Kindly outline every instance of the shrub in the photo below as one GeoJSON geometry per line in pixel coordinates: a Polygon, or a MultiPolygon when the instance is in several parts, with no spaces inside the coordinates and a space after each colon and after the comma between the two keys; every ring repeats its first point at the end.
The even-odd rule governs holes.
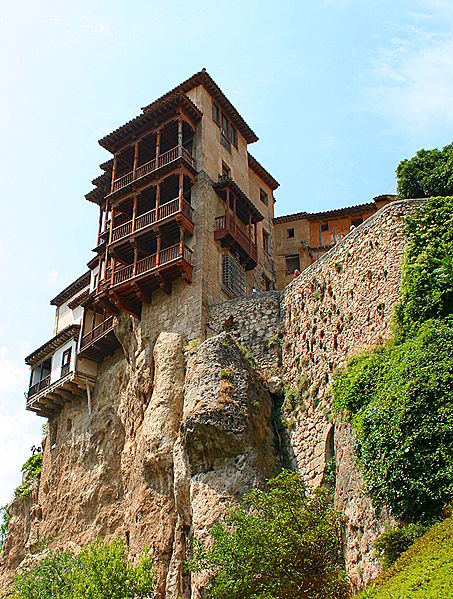
{"type": "Polygon", "coordinates": [[[394,516],[407,522],[430,521],[439,516],[443,507],[453,496],[453,327],[442,321],[428,321],[421,326],[417,335],[401,344],[394,342],[383,348],[353,359],[345,371],[338,375],[333,384],[333,410],[350,416],[355,434],[355,449],[368,491],[377,505],[387,505],[394,516]]]}
{"type": "Polygon", "coordinates": [[[28,496],[31,492],[31,485],[34,480],[39,481],[41,475],[43,454],[40,452],[29,457],[20,470],[24,475],[22,484],[17,487],[15,491],[15,496],[23,498],[28,496]]]}
{"type": "Polygon", "coordinates": [[[221,380],[231,380],[233,374],[231,366],[229,366],[224,369],[221,370],[219,375],[221,380]]]}
{"type": "Polygon", "coordinates": [[[0,527],[0,553],[1,553],[7,532],[9,522],[10,518],[10,515],[8,511],[8,507],[6,505],[0,508],[0,513],[2,520],[0,527]]]}
{"type": "Polygon", "coordinates": [[[144,598],[152,595],[155,585],[155,578],[149,553],[145,550],[137,563],[133,566],[127,555],[127,549],[122,541],[116,540],[109,544],[100,539],[86,547],[77,557],[71,551],[50,550],[30,566],[15,576],[15,587],[18,599],[107,599],[144,598]]]}
{"type": "Polygon", "coordinates": [[[320,488],[308,495],[296,472],[284,471],[268,483],[268,491],[254,490],[245,496],[242,506],[228,510],[225,523],[216,523],[211,530],[213,544],[211,549],[195,542],[193,559],[188,566],[194,572],[207,570],[212,574],[206,596],[213,598],[243,599],[264,598],[268,599],[317,598],[341,598],[347,596],[346,576],[343,569],[340,538],[341,516],[333,509],[331,493],[328,489],[320,488]]]}
{"type": "Polygon", "coordinates": [[[414,524],[407,525],[398,525],[394,527],[388,527],[379,537],[375,542],[374,547],[384,570],[388,569],[416,540],[426,532],[427,528],[423,526],[414,524]]]}

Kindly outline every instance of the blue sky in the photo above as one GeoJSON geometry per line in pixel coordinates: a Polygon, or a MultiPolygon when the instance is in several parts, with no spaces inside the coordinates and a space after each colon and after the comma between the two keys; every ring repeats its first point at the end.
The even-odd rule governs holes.
{"type": "Polygon", "coordinates": [[[48,301],[85,269],[97,233],[97,210],[83,199],[107,154],[96,144],[99,138],[136,115],[142,107],[204,66],[261,139],[249,149],[282,184],[277,193],[276,215],[303,210],[316,211],[369,201],[374,195],[395,191],[394,171],[400,158],[409,157],[420,147],[439,147],[452,142],[453,108],[453,3],[447,0],[382,1],[378,0],[258,1],[116,1],[80,0],[76,3],[28,0],[4,3],[0,25],[2,89],[0,105],[2,196],[2,227],[0,233],[0,451],[0,505],[7,502],[20,479],[20,466],[28,456],[31,444],[39,444],[42,420],[24,410],[24,394],[29,380],[23,357],[52,336],[53,312],[48,301]]]}

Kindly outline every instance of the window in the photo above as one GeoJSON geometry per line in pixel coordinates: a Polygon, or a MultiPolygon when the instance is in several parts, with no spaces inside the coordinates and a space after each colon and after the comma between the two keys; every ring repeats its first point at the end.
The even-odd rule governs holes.
{"type": "Polygon", "coordinates": [[[213,112],[212,110],[213,118],[214,122],[216,122],[219,126],[220,124],[220,109],[218,105],[214,102],[213,103],[213,112]]]}
{"type": "Polygon", "coordinates": [[[238,136],[236,127],[233,126],[230,121],[227,117],[220,109],[217,103],[213,102],[212,109],[212,113],[214,122],[220,127],[221,131],[221,142],[231,153],[231,144],[233,144],[237,150],[238,146],[238,136]]]}
{"type": "Polygon", "coordinates": [[[272,285],[271,280],[264,275],[263,276],[264,282],[264,286],[266,291],[270,291],[272,289],[272,285]]]}
{"type": "Polygon", "coordinates": [[[265,193],[261,188],[260,191],[260,199],[263,204],[268,205],[268,197],[267,193],[265,193]]]}
{"type": "Polygon", "coordinates": [[[270,253],[270,238],[269,233],[268,233],[263,229],[262,233],[263,237],[263,247],[264,251],[268,254],[270,253]]]}
{"type": "Polygon", "coordinates": [[[240,264],[239,261],[230,254],[225,254],[222,258],[222,279],[221,284],[222,290],[231,297],[236,297],[246,295],[245,270],[240,264]]]}
{"type": "Polygon", "coordinates": [[[231,178],[231,169],[223,160],[222,162],[222,176],[229,178],[231,178]]]}
{"type": "Polygon", "coordinates": [[[288,230],[287,228],[288,238],[294,238],[294,228],[289,228],[288,230]]]}
{"type": "Polygon", "coordinates": [[[354,225],[352,226],[356,227],[363,223],[363,218],[361,215],[360,217],[352,219],[351,220],[351,225],[354,225]]]}
{"type": "Polygon", "coordinates": [[[286,259],[286,274],[293,274],[296,269],[300,271],[300,262],[299,255],[289,255],[285,257],[286,259]]]}
{"type": "Polygon", "coordinates": [[[63,352],[62,358],[62,362],[61,366],[63,367],[70,363],[71,358],[72,348],[69,348],[63,352]]]}
{"type": "Polygon", "coordinates": [[[321,232],[324,232],[329,230],[329,223],[327,222],[323,222],[325,223],[321,223],[320,228],[321,226],[321,232]]]}

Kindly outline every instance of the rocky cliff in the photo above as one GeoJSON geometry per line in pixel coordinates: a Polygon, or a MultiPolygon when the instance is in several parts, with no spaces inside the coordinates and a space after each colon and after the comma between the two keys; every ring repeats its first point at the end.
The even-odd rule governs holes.
{"type": "Polygon", "coordinates": [[[167,330],[151,330],[145,312],[141,322],[123,314],[114,326],[122,348],[102,363],[89,409],[81,400],[66,405],[49,425],[44,440],[43,469],[39,485],[26,500],[15,499],[10,507],[11,519],[1,561],[1,577],[5,586],[24,558],[44,539],[53,546],[79,548],[98,536],[124,538],[133,555],[146,545],[154,555],[158,581],[157,598],[199,598],[203,580],[189,577],[183,566],[193,537],[206,540],[210,525],[223,515],[226,506],[276,473],[281,464],[282,439],[271,423],[272,403],[285,387],[284,415],[288,424],[289,456],[309,486],[321,485],[329,460],[336,455],[336,504],[348,517],[343,541],[347,568],[355,588],[366,582],[379,571],[371,546],[387,520],[385,514],[377,515],[362,490],[362,483],[352,455],[352,434],[348,427],[332,420],[329,392],[333,372],[353,354],[390,337],[390,320],[399,289],[404,248],[403,217],[418,204],[406,201],[387,206],[353,232],[279,294],[275,292],[211,306],[206,341],[188,344],[170,323],[167,330]]]}

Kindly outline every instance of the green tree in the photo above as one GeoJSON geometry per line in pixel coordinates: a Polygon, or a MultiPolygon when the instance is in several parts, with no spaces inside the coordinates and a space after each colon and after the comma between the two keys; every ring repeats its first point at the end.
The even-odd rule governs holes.
{"type": "Polygon", "coordinates": [[[17,487],[15,491],[16,497],[27,497],[31,491],[31,485],[34,480],[39,481],[41,475],[43,455],[42,453],[38,453],[29,457],[22,466],[21,471],[24,475],[22,484],[17,487]]]}
{"type": "Polygon", "coordinates": [[[426,150],[422,149],[418,151],[414,157],[410,159],[405,159],[400,162],[396,170],[397,180],[397,190],[400,198],[422,198],[434,196],[446,196],[453,195],[453,143],[446,146],[441,150],[436,149],[426,150]]]}
{"type": "Polygon", "coordinates": [[[245,497],[242,505],[228,511],[225,523],[216,523],[211,530],[213,545],[209,548],[195,542],[194,557],[188,567],[193,571],[209,570],[212,575],[208,590],[208,596],[217,599],[246,599],[339,598],[347,596],[346,576],[342,566],[342,557],[340,537],[341,517],[333,508],[331,493],[327,488],[318,488],[314,493],[308,494],[297,473],[283,470],[281,474],[268,482],[268,491],[254,490],[245,497]]]}
{"type": "Polygon", "coordinates": [[[152,559],[148,551],[144,551],[141,557],[135,565],[129,560],[125,544],[120,540],[116,540],[109,544],[100,539],[88,546],[77,556],[71,551],[48,550],[28,567],[16,575],[15,586],[18,599],[124,599],[129,598],[140,599],[152,596],[155,585],[155,576],[152,565],[152,559]]]}

